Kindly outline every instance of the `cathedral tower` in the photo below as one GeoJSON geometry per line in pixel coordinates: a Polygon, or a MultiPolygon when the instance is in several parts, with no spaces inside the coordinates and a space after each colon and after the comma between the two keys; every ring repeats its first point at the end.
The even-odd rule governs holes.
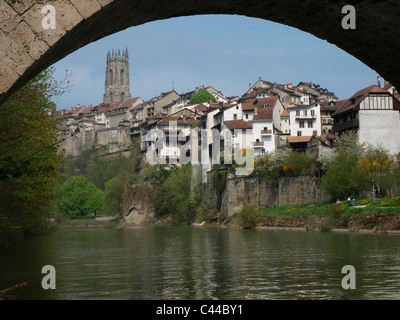
{"type": "Polygon", "coordinates": [[[108,52],[107,57],[107,62],[105,82],[105,92],[103,100],[104,103],[114,103],[123,102],[130,98],[129,69],[129,61],[128,50],[126,47],[126,51],[123,51],[121,57],[120,50],[116,51],[112,50],[112,53],[108,52]]]}

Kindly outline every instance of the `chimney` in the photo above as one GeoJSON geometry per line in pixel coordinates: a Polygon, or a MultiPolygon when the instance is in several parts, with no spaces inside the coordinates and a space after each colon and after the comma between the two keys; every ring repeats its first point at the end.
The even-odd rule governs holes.
{"type": "Polygon", "coordinates": [[[379,76],[377,76],[377,84],[380,88],[381,86],[381,77],[379,76]]]}

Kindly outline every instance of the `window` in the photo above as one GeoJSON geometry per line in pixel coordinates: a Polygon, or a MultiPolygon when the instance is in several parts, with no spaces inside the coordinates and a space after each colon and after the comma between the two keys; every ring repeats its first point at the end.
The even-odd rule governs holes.
{"type": "Polygon", "coordinates": [[[304,116],[307,116],[307,110],[304,110],[304,116]]]}
{"type": "Polygon", "coordinates": [[[302,132],[300,131],[298,131],[297,134],[297,136],[302,136],[302,132]]]}
{"type": "Polygon", "coordinates": [[[308,121],[308,128],[313,128],[313,121],[308,121]]]}
{"type": "Polygon", "coordinates": [[[246,114],[246,118],[247,120],[249,115],[247,114],[246,114]]]}
{"type": "Polygon", "coordinates": [[[304,128],[304,121],[300,121],[299,124],[299,126],[300,128],[304,128]]]}
{"type": "Polygon", "coordinates": [[[310,113],[311,111],[311,116],[315,116],[315,110],[311,110],[310,113]]]}
{"type": "Polygon", "coordinates": [[[236,120],[237,120],[237,114],[233,114],[233,119],[236,120]]]}
{"type": "Polygon", "coordinates": [[[239,108],[238,104],[236,107],[237,111],[239,108]]]}
{"type": "Polygon", "coordinates": [[[296,116],[300,116],[300,110],[296,110],[296,116]]]}
{"type": "Polygon", "coordinates": [[[317,131],[313,131],[313,135],[316,136],[317,136],[317,131]]]}

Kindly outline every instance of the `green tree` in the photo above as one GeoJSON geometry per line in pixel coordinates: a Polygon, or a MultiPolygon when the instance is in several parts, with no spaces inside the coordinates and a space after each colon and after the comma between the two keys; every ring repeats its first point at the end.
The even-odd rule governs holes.
{"type": "Polygon", "coordinates": [[[58,169],[59,157],[57,153],[58,141],[58,128],[59,120],[53,116],[56,106],[51,100],[52,95],[57,94],[57,85],[53,80],[54,70],[48,69],[41,73],[12,95],[5,103],[0,106],[0,235],[6,235],[11,230],[27,231],[34,226],[43,213],[42,208],[51,202],[56,195],[55,190],[59,178],[58,169]]]}
{"type": "Polygon", "coordinates": [[[358,164],[358,159],[353,155],[343,152],[336,157],[336,161],[330,164],[321,179],[324,186],[324,188],[328,195],[335,199],[345,199],[350,195],[354,195],[358,192],[367,188],[369,179],[366,173],[362,171],[358,164]]]}
{"type": "Polygon", "coordinates": [[[182,224],[188,224],[193,220],[195,213],[195,208],[196,204],[192,192],[192,168],[190,164],[184,165],[178,169],[172,171],[164,182],[157,186],[156,186],[154,191],[149,198],[154,207],[156,216],[159,217],[170,215],[172,218],[172,223],[177,225],[182,224]]]}
{"type": "Polygon", "coordinates": [[[89,162],[87,168],[86,172],[86,176],[88,180],[95,184],[96,187],[102,190],[106,189],[105,188],[105,176],[108,169],[108,162],[101,156],[95,152],[91,154],[89,162]]]}
{"type": "Polygon", "coordinates": [[[335,150],[336,154],[345,153],[349,155],[351,155],[358,158],[363,156],[368,146],[364,143],[360,143],[358,137],[357,133],[354,131],[346,131],[341,134],[341,136],[334,142],[335,150]]]}
{"type": "Polygon", "coordinates": [[[83,176],[73,176],[68,179],[59,189],[58,207],[60,211],[65,213],[71,216],[82,215],[82,217],[85,213],[101,211],[102,209],[102,191],[96,188],[94,184],[90,182],[83,176]]]}
{"type": "Polygon", "coordinates": [[[203,90],[199,90],[197,93],[193,94],[189,101],[189,104],[198,104],[208,102],[206,103],[212,102],[216,102],[216,100],[214,96],[205,89],[201,89],[203,90]]]}
{"type": "Polygon", "coordinates": [[[123,177],[118,176],[111,179],[105,183],[105,189],[103,195],[103,204],[105,213],[109,214],[113,214],[118,213],[122,215],[123,198],[123,194],[125,189],[125,183],[123,177]]]}

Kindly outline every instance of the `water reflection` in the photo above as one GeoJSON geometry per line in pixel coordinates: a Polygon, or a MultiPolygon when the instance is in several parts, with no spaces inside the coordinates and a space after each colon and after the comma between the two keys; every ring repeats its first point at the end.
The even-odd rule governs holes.
{"type": "Polygon", "coordinates": [[[72,229],[65,232],[29,239],[14,247],[0,250],[0,288],[6,288],[24,281],[28,283],[27,287],[17,289],[20,299],[260,299],[399,299],[400,277],[399,245],[400,236],[369,234],[325,233],[263,230],[259,231],[230,229],[178,227],[138,227],[127,229],[72,229]],[[40,285],[42,277],[41,267],[48,264],[53,265],[57,272],[57,290],[43,290],[40,285]],[[353,265],[356,270],[356,290],[344,290],[341,286],[343,265],[353,265]]]}

